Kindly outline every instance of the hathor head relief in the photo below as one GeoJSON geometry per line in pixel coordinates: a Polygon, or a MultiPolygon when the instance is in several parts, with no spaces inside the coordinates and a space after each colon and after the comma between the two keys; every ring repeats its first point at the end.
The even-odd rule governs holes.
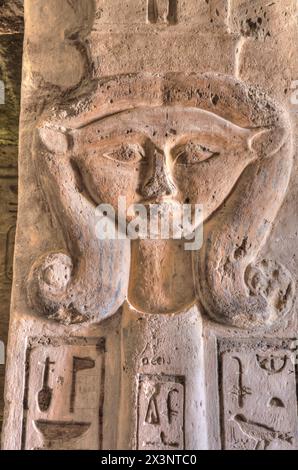
{"type": "MultiPolygon", "coordinates": [[[[286,269],[270,260],[257,261],[258,255],[265,242],[284,197],[292,168],[291,129],[286,115],[275,103],[262,93],[230,77],[214,74],[195,75],[170,74],[163,76],[138,75],[121,76],[99,82],[93,96],[71,104],[68,109],[58,110],[54,117],[43,116],[35,140],[35,155],[45,196],[63,232],[65,246],[54,252],[48,253],[34,264],[30,276],[28,289],[30,301],[36,311],[63,323],[98,322],[114,314],[126,299],[135,308],[146,313],[175,313],[186,309],[196,301],[215,320],[233,326],[244,328],[271,326],[285,316],[291,308],[294,289],[290,275],[286,269]],[[204,213],[204,241],[202,249],[191,252],[185,250],[183,241],[174,239],[99,240],[95,235],[95,207],[102,203],[109,204],[117,213],[119,197],[126,197],[127,207],[137,204],[163,206],[202,205],[204,213]]],[[[127,222],[131,221],[131,213],[126,213],[127,222]]]]}

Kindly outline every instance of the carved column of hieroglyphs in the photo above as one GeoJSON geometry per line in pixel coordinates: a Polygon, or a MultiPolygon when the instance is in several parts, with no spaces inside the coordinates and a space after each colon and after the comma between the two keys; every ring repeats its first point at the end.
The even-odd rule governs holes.
{"type": "Polygon", "coordinates": [[[296,420],[295,334],[297,327],[295,313],[295,236],[291,226],[294,128],[285,90],[290,88],[294,73],[276,51],[276,45],[294,37],[294,1],[281,4],[257,1],[253,12],[246,1],[190,0],[70,1],[52,0],[46,9],[42,0],[25,1],[26,34],[22,89],[20,209],[18,223],[6,394],[6,410],[3,445],[7,449],[116,449],[168,450],[237,448],[280,449],[297,448],[295,432],[296,420]],[[192,250],[186,249],[192,230],[182,219],[183,238],[173,229],[166,238],[160,229],[167,216],[171,222],[185,204],[192,208],[192,228],[198,237],[202,231],[201,221],[194,217],[196,206],[203,207],[203,241],[192,250]],[[124,238],[126,227],[139,220],[132,239],[124,238]],[[281,76],[269,84],[273,64],[281,76]],[[111,226],[112,213],[120,215],[119,224],[111,226]],[[277,239],[286,241],[287,247],[277,251],[277,239]],[[156,213],[161,223],[151,227],[156,213]],[[143,226],[151,224],[150,239],[143,226]]]}
{"type": "Polygon", "coordinates": [[[136,314],[133,310],[125,309],[123,313],[123,329],[122,333],[123,349],[123,365],[121,399],[122,406],[119,422],[121,429],[118,444],[119,448],[132,448],[142,450],[182,450],[192,448],[207,448],[206,421],[204,414],[205,404],[203,358],[201,336],[202,327],[196,307],[174,317],[169,325],[167,316],[151,315],[149,320],[144,314],[136,314]],[[127,406],[129,397],[135,405],[134,409],[127,406]],[[134,346],[133,355],[131,350],[134,346]]]}
{"type": "Polygon", "coordinates": [[[26,382],[25,386],[22,449],[39,449],[48,448],[57,450],[73,448],[73,442],[77,443],[76,448],[96,450],[102,448],[103,430],[103,423],[101,418],[104,399],[105,356],[105,338],[83,338],[65,339],[50,337],[52,338],[30,338],[26,355],[26,382]],[[59,397],[63,396],[63,401],[59,401],[59,397]]]}
{"type": "Polygon", "coordinates": [[[221,413],[221,436],[223,449],[238,449],[242,450],[257,449],[281,449],[289,450],[297,448],[297,428],[298,424],[297,413],[297,342],[290,340],[255,340],[245,339],[235,340],[219,339],[218,343],[219,375],[219,386],[221,413]]]}

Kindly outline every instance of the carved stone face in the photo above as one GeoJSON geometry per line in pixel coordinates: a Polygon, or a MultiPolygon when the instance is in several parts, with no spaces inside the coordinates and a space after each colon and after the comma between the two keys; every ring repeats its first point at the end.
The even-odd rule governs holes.
{"type": "Polygon", "coordinates": [[[158,204],[165,201],[183,204],[204,204],[204,218],[209,217],[231,191],[245,167],[256,157],[249,145],[254,132],[247,129],[243,129],[209,112],[196,108],[176,107],[137,108],[113,115],[79,130],[73,131],[74,153],[73,157],[83,178],[84,184],[93,200],[98,204],[103,203],[111,204],[117,210],[118,198],[126,195],[127,207],[136,203],[151,203],[158,204]]]}
{"type": "MultiPolygon", "coordinates": [[[[194,75],[170,74],[165,76],[133,75],[112,77],[96,84],[90,96],[70,102],[66,109],[53,111],[40,123],[35,149],[40,185],[63,232],[65,245],[37,260],[31,271],[28,286],[29,300],[36,310],[62,323],[96,322],[113,315],[126,299],[139,312],[172,314],[186,310],[198,300],[202,308],[212,317],[222,323],[242,328],[270,327],[289,313],[293,302],[294,289],[290,274],[282,267],[258,258],[284,197],[292,167],[291,129],[287,115],[275,102],[260,92],[231,77],[215,74],[194,75]],[[95,235],[96,205],[109,203],[117,213],[119,197],[125,197],[127,208],[137,204],[177,207],[183,204],[202,205],[204,213],[204,242],[201,250],[189,252],[185,250],[183,241],[175,239],[125,240],[101,240],[95,235]],[[60,274],[65,271],[66,277],[62,283],[60,274]]],[[[129,212],[126,216],[128,221],[134,215],[129,212]]]]}

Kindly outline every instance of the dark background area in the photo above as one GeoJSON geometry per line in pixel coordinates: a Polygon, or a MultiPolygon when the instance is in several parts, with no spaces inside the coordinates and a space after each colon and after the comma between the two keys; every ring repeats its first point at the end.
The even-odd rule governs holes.
{"type": "MultiPolygon", "coordinates": [[[[9,317],[12,274],[15,231],[17,211],[17,178],[18,140],[19,113],[23,35],[23,0],[0,0],[0,78],[5,86],[5,103],[0,105],[0,339],[6,346],[7,340],[9,317]]],[[[0,364],[0,432],[2,427],[4,402],[3,398],[5,366],[0,364]]]]}

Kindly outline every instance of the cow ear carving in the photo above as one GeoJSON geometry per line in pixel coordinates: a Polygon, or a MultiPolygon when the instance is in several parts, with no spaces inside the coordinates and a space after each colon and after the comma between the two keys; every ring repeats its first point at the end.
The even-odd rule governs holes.
{"type": "Polygon", "coordinates": [[[39,136],[41,140],[44,145],[51,153],[60,154],[65,154],[69,148],[69,144],[68,135],[64,132],[58,129],[44,126],[39,129],[39,136]]]}
{"type": "Polygon", "coordinates": [[[284,145],[286,137],[286,132],[284,128],[274,127],[271,128],[263,129],[256,131],[250,139],[249,144],[251,150],[257,153],[259,157],[268,157],[274,154],[284,145]]]}

